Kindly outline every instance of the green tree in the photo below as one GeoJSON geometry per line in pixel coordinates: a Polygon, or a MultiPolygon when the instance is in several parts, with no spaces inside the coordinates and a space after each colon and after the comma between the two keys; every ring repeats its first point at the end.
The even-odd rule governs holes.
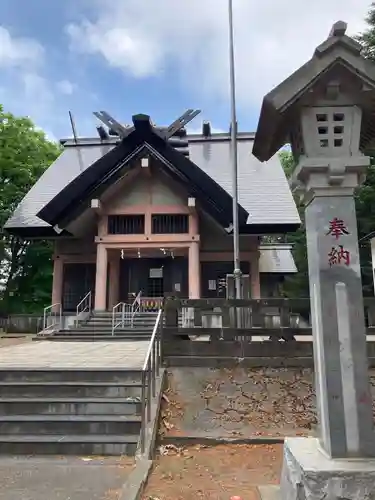
{"type": "MultiPolygon", "coordinates": [[[[60,152],[60,146],[46,139],[45,134],[37,129],[30,119],[23,117],[16,117],[12,114],[4,112],[0,105],[0,227],[3,227],[6,221],[29,190],[46,169],[56,158],[60,152]]],[[[1,313],[39,311],[46,301],[46,297],[50,294],[52,269],[51,262],[51,247],[47,242],[33,241],[26,241],[2,231],[0,238],[0,259],[1,313]]]]}
{"type": "Polygon", "coordinates": [[[363,291],[364,295],[368,295],[373,296],[374,293],[370,243],[369,240],[363,240],[366,236],[375,230],[375,159],[372,157],[370,167],[368,168],[365,183],[356,191],[356,208],[358,228],[358,235],[360,242],[360,258],[362,279],[363,291]]]}
{"type": "MultiPolygon", "coordinates": [[[[284,286],[284,291],[287,297],[309,297],[308,269],[306,239],[304,221],[304,206],[296,196],[295,200],[301,219],[301,227],[294,233],[287,234],[287,242],[293,244],[293,254],[298,271],[298,273],[287,277],[284,286]]],[[[364,239],[367,235],[375,230],[375,187],[375,159],[372,159],[371,166],[368,168],[365,183],[356,190],[355,197],[358,228],[358,236],[359,240],[364,239]]],[[[360,247],[360,256],[363,290],[364,295],[373,295],[373,278],[370,246],[368,240],[362,240],[360,247]]],[[[280,153],[280,160],[287,175],[294,170],[294,160],[291,153],[284,151],[280,153]]]]}
{"type": "MultiPolygon", "coordinates": [[[[304,219],[304,208],[298,196],[295,196],[295,201],[301,220],[301,227],[294,233],[289,233],[286,238],[286,241],[292,245],[292,251],[298,273],[286,277],[283,287],[284,294],[288,297],[299,297],[297,298],[309,297],[308,265],[307,260],[307,252],[304,219]]],[[[287,177],[290,177],[295,167],[295,162],[292,153],[289,151],[284,150],[279,153],[279,157],[284,170],[287,177]]]]}
{"type": "Polygon", "coordinates": [[[367,58],[375,61],[375,2],[372,2],[366,17],[365,20],[367,24],[367,28],[360,34],[356,36],[356,40],[360,42],[363,48],[362,54],[367,58]]]}

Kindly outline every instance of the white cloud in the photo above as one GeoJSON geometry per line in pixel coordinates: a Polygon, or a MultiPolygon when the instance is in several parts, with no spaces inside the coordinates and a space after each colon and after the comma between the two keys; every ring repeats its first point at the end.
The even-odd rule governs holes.
{"type": "Polygon", "coordinates": [[[76,86],[71,81],[67,80],[62,80],[58,82],[57,82],[56,86],[58,91],[66,95],[72,95],[75,90],[76,86]]]}
{"type": "MultiPolygon", "coordinates": [[[[101,55],[113,67],[118,68],[128,75],[138,78],[157,76],[169,67],[177,70],[175,76],[195,91],[216,99],[228,98],[228,24],[227,0],[192,0],[188,3],[171,0],[128,0],[124,2],[109,2],[102,0],[93,0],[96,7],[96,16],[94,20],[85,20],[78,24],[71,24],[66,28],[71,40],[71,47],[75,50],[101,55]]],[[[326,38],[333,23],[341,19],[348,22],[350,34],[358,33],[364,26],[364,18],[369,7],[369,0],[317,0],[313,2],[264,0],[260,1],[236,0],[234,4],[237,91],[239,104],[246,107],[259,106],[261,97],[311,56],[315,46],[326,38]]]]}
{"type": "Polygon", "coordinates": [[[15,67],[29,65],[37,65],[43,61],[44,55],[44,49],[41,44],[34,40],[29,38],[18,38],[12,37],[10,32],[4,27],[0,26],[0,67],[4,68],[9,67],[15,67]]]}
{"type": "Polygon", "coordinates": [[[36,39],[18,37],[0,25],[0,69],[1,73],[0,102],[6,110],[18,115],[28,115],[37,126],[44,129],[48,138],[56,140],[52,129],[61,128],[63,119],[67,129],[69,123],[68,114],[61,113],[61,98],[57,99],[57,92],[70,96],[75,90],[75,85],[67,79],[56,82],[47,77],[46,50],[36,39]]]}
{"type": "Polygon", "coordinates": [[[42,45],[36,40],[29,38],[25,38],[14,36],[5,27],[0,26],[0,64],[2,76],[2,85],[0,89],[0,102],[4,105],[6,109],[18,114],[26,114],[39,124],[42,124],[44,116],[49,112],[54,101],[54,96],[47,79],[43,77],[43,70],[45,55],[45,51],[42,45]]]}

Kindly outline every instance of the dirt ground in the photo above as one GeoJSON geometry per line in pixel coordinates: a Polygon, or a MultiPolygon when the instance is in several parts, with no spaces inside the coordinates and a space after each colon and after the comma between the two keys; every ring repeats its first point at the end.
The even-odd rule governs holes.
{"type": "Polygon", "coordinates": [[[32,335],[27,335],[27,336],[15,338],[0,337],[0,348],[5,347],[21,344],[32,341],[32,335]]]}
{"type": "Polygon", "coordinates": [[[242,369],[174,368],[169,371],[169,386],[163,398],[161,436],[202,436],[216,438],[220,437],[247,438],[259,436],[277,437],[313,435],[316,427],[315,397],[313,387],[313,372],[307,369],[242,369]]]}
{"type": "Polygon", "coordinates": [[[183,448],[178,448],[171,445],[160,446],[160,454],[157,458],[144,493],[143,500],[228,500],[232,496],[240,496],[242,500],[259,500],[258,485],[278,484],[282,465],[282,445],[221,445],[214,447],[207,447],[199,445],[183,448]]]}

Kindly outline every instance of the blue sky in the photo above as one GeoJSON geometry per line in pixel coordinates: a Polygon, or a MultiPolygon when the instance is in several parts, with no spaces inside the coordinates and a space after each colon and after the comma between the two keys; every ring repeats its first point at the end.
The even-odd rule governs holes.
{"type": "MultiPolygon", "coordinates": [[[[96,120],[91,113],[96,110],[106,110],[122,122],[129,123],[132,115],[141,112],[149,114],[158,125],[168,125],[188,108],[199,108],[203,112],[191,125],[192,130],[199,130],[203,119],[211,121],[215,130],[228,130],[230,117],[227,36],[227,0],[191,0],[183,2],[171,0],[119,0],[112,2],[102,0],[0,0],[0,101],[6,109],[17,114],[28,115],[54,139],[71,135],[67,110],[73,111],[79,135],[94,135],[96,120]]],[[[279,1],[235,0],[237,102],[239,127],[243,130],[255,130],[263,95],[311,56],[315,46],[328,36],[332,23],[340,19],[348,22],[350,33],[355,33],[364,28],[364,18],[371,2],[365,0],[316,0],[309,5],[299,0],[279,1]]]]}

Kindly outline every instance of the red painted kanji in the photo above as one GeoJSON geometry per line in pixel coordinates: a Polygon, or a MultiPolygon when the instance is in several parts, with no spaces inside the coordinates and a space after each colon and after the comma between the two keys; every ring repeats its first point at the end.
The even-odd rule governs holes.
{"type": "Polygon", "coordinates": [[[338,239],[343,235],[347,235],[350,234],[343,220],[336,217],[330,221],[329,222],[329,229],[327,233],[327,235],[331,235],[338,239]]]}
{"type": "Polygon", "coordinates": [[[334,265],[343,264],[347,266],[351,265],[350,264],[350,252],[344,249],[345,248],[341,245],[340,245],[336,247],[332,247],[330,252],[328,254],[328,261],[331,268],[334,265]]]}

